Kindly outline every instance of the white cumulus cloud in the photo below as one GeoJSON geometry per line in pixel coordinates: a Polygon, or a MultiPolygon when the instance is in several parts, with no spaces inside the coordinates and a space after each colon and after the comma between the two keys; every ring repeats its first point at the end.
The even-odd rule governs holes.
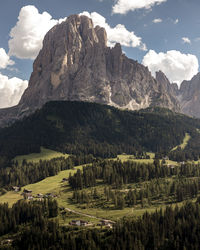
{"type": "Polygon", "coordinates": [[[112,46],[111,47],[115,45],[115,43],[119,43],[124,46],[129,47],[138,47],[142,50],[147,50],[146,47],[146,45],[142,42],[142,38],[137,36],[136,36],[134,32],[128,31],[124,25],[120,24],[117,25],[113,28],[107,23],[105,18],[101,15],[96,12],[88,13],[90,12],[84,12],[79,15],[85,15],[89,17],[93,20],[94,26],[100,25],[98,26],[104,27],[107,33],[108,41],[108,46],[112,46]]]}
{"type": "Polygon", "coordinates": [[[0,73],[0,108],[4,108],[13,106],[18,104],[19,101],[24,91],[27,87],[28,85],[28,81],[19,79],[20,78],[12,77],[14,78],[9,78],[6,76],[0,73]]]}
{"type": "MultiPolygon", "coordinates": [[[[9,49],[9,55],[14,56],[21,59],[35,59],[39,52],[42,47],[42,42],[46,33],[55,25],[67,19],[66,17],[58,20],[52,19],[52,17],[49,13],[45,12],[40,14],[37,8],[31,4],[27,6],[23,7],[20,11],[16,25],[12,28],[10,32],[9,49]]],[[[93,19],[94,24],[105,28],[107,32],[108,36],[108,40],[109,46],[113,46],[117,42],[121,43],[123,46],[132,47],[138,47],[143,50],[146,50],[146,44],[142,43],[142,39],[134,34],[134,32],[128,31],[124,25],[119,24],[113,28],[111,28],[104,17],[99,14],[95,12],[92,13],[84,12],[82,14],[86,15],[93,19]]]]}
{"type": "Polygon", "coordinates": [[[157,18],[152,21],[154,23],[161,23],[162,21],[162,19],[161,18],[157,18]]]}
{"type": "Polygon", "coordinates": [[[38,53],[42,46],[42,42],[45,35],[52,27],[58,23],[58,20],[54,20],[49,13],[45,12],[40,14],[35,6],[30,5],[23,7],[20,11],[16,25],[11,29],[10,35],[11,39],[9,41],[9,55],[15,56],[22,59],[35,59],[38,53]]]}
{"type": "Polygon", "coordinates": [[[182,39],[183,43],[187,43],[190,44],[191,42],[191,40],[187,37],[183,37],[182,39]]]}
{"type": "Polygon", "coordinates": [[[15,64],[14,63],[7,54],[6,51],[2,48],[0,48],[0,69],[4,69],[8,66],[11,65],[15,64]]]}
{"type": "Polygon", "coordinates": [[[180,87],[180,83],[184,80],[190,80],[194,75],[198,73],[199,64],[198,61],[197,57],[195,55],[187,54],[183,54],[179,51],[174,50],[168,51],[165,53],[159,52],[161,53],[157,53],[153,50],[150,50],[144,57],[142,63],[146,66],[147,66],[154,76],[155,76],[155,72],[160,70],[165,73],[166,77],[167,76],[171,83],[176,82],[180,87]]]}
{"type": "Polygon", "coordinates": [[[137,9],[143,9],[141,8],[149,9],[156,4],[158,4],[157,5],[167,1],[168,0],[117,0],[115,4],[112,9],[113,13],[118,14],[125,14],[130,11],[133,11],[137,9]]]}

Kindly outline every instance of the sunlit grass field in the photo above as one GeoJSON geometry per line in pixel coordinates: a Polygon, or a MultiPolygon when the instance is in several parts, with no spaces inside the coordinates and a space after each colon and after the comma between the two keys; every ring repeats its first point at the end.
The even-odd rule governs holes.
{"type": "MultiPolygon", "coordinates": [[[[102,206],[96,206],[92,207],[86,204],[82,206],[79,204],[74,204],[71,200],[73,193],[68,183],[69,182],[62,182],[62,178],[68,178],[71,172],[72,176],[78,169],[82,169],[84,165],[76,167],[73,169],[61,171],[58,175],[47,178],[41,181],[34,184],[30,184],[23,187],[20,192],[10,191],[0,197],[0,203],[8,203],[10,207],[19,200],[23,198],[21,194],[24,188],[32,191],[33,197],[41,192],[44,196],[47,193],[52,193],[56,195],[59,207],[68,208],[77,212],[83,213],[83,215],[78,215],[72,212],[70,216],[71,217],[67,219],[61,216],[60,219],[62,221],[62,225],[69,222],[70,218],[79,218],[85,217],[84,214],[91,215],[100,218],[105,218],[113,220],[117,220],[125,216],[129,216],[134,217],[140,216],[146,212],[154,212],[156,209],[165,208],[167,203],[160,201],[156,204],[146,205],[142,208],[139,204],[134,207],[126,207],[122,210],[116,209],[111,204],[107,208],[102,206]]],[[[69,156],[58,152],[43,148],[41,148],[41,154],[32,154],[24,156],[19,156],[14,158],[21,162],[24,158],[28,161],[37,162],[40,160],[49,160],[53,158],[62,156],[67,157],[69,156]]],[[[117,159],[123,161],[131,160],[140,163],[153,163],[155,154],[149,152],[150,159],[135,159],[133,155],[118,155],[117,159]]],[[[104,189],[106,185],[100,184],[96,188],[99,194],[103,196],[104,189]]],[[[171,164],[177,165],[177,162],[167,160],[166,163],[171,164]]],[[[184,202],[172,204],[172,207],[176,205],[181,206],[184,202]]],[[[92,188],[87,188],[87,192],[91,192],[92,188]]],[[[96,221],[98,219],[92,218],[90,220],[96,221]]]]}
{"type": "Polygon", "coordinates": [[[182,150],[184,150],[188,143],[191,138],[191,136],[187,133],[186,133],[183,141],[182,144],[179,145],[173,148],[171,151],[175,151],[179,146],[182,150]]]}
{"type": "Polygon", "coordinates": [[[66,157],[66,159],[69,155],[68,154],[64,154],[53,150],[47,149],[43,147],[41,147],[41,152],[39,153],[33,153],[31,154],[18,156],[14,158],[14,161],[18,161],[19,164],[21,164],[24,159],[28,162],[33,162],[35,163],[40,161],[41,160],[50,160],[54,158],[62,157],[66,157]]]}

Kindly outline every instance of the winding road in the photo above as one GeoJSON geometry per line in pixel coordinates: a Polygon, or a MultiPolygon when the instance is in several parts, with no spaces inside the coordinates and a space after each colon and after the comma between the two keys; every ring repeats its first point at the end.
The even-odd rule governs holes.
{"type": "Polygon", "coordinates": [[[115,221],[104,219],[106,218],[102,218],[87,214],[73,210],[69,208],[65,208],[65,210],[66,210],[73,213],[84,216],[91,218],[102,220],[106,220],[112,223],[117,223],[115,221]]]}

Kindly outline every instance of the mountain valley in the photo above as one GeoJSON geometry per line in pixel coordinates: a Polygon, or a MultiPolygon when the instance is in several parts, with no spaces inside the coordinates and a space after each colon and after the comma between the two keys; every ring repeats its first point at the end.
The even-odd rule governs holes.
{"type": "Polygon", "coordinates": [[[73,15],[52,28],[45,36],[42,49],[34,62],[29,84],[17,106],[0,110],[0,249],[17,250],[25,249],[114,250],[150,250],[173,250],[199,249],[200,235],[200,111],[200,72],[190,81],[183,81],[179,89],[177,83],[171,83],[162,71],[158,71],[154,78],[148,68],[134,60],[128,58],[123,52],[120,43],[111,48],[107,46],[107,35],[105,29],[99,26],[94,26],[91,19],[82,15],[73,15]]]}

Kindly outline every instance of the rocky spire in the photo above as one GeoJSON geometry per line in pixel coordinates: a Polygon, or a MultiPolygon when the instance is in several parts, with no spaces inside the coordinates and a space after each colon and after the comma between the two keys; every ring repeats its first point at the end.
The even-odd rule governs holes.
{"type": "Polygon", "coordinates": [[[121,45],[117,44],[112,48],[107,47],[107,37],[105,29],[98,26],[94,27],[92,20],[86,16],[72,15],[65,21],[53,27],[46,35],[43,42],[43,46],[33,65],[33,71],[30,78],[29,85],[23,95],[17,108],[19,116],[32,112],[50,100],[73,100],[94,102],[112,105],[121,108],[127,108],[132,110],[154,106],[160,106],[169,108],[175,110],[179,110],[178,104],[174,99],[173,93],[167,91],[162,85],[162,83],[153,78],[147,67],[142,65],[137,62],[126,57],[122,51],[121,45]]]}
{"type": "Polygon", "coordinates": [[[107,48],[107,37],[105,29],[98,26],[94,27],[92,20],[86,16],[72,15],[64,22],[52,28],[44,38],[43,47],[34,63],[33,72],[30,79],[29,86],[22,97],[20,104],[21,106],[35,108],[41,107],[44,103],[50,100],[78,100],[96,102],[113,105],[122,108],[137,109],[159,104],[160,105],[174,109],[178,108],[177,103],[172,100],[171,96],[166,93],[160,85],[151,75],[147,68],[133,60],[128,59],[122,52],[121,45],[117,43],[114,48],[107,48]],[[159,98],[160,91],[162,92],[160,96],[161,100],[159,98]]]}

